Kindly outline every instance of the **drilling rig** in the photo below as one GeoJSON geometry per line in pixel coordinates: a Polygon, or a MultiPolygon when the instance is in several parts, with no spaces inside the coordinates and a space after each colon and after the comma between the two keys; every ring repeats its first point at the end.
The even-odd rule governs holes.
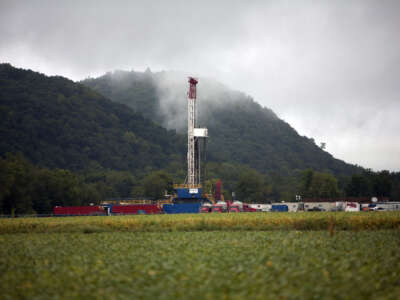
{"type": "Polygon", "coordinates": [[[196,86],[198,82],[195,78],[189,77],[188,107],[188,144],[187,161],[188,167],[187,182],[188,188],[196,189],[197,188],[201,188],[201,168],[200,164],[201,158],[201,141],[203,141],[203,155],[204,157],[206,139],[208,136],[208,130],[205,128],[196,128],[196,120],[197,116],[196,105],[196,86]]]}
{"type": "Polygon", "coordinates": [[[196,106],[197,86],[198,80],[190,76],[188,82],[189,83],[188,100],[188,129],[187,152],[187,176],[184,184],[178,185],[175,186],[177,193],[177,198],[175,198],[175,203],[202,202],[204,199],[202,189],[203,178],[202,177],[204,169],[200,162],[205,159],[206,140],[208,136],[208,132],[207,128],[197,128],[197,113],[196,106]]]}

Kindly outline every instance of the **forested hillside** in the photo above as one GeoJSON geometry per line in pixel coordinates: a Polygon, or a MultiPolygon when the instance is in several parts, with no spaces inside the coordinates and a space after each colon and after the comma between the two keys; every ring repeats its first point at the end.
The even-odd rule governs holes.
{"type": "MultiPolygon", "coordinates": [[[[250,97],[240,92],[233,91],[214,81],[200,78],[198,86],[199,125],[209,128],[209,139],[207,155],[209,161],[236,163],[249,166],[265,174],[277,173],[284,176],[292,174],[296,170],[311,168],[315,170],[329,172],[337,176],[342,175],[350,175],[361,171],[361,168],[346,163],[337,159],[316,145],[312,139],[301,136],[288,124],[276,116],[270,109],[262,107],[250,97]]],[[[151,73],[148,69],[145,73],[120,71],[110,72],[98,78],[84,80],[82,83],[108,97],[116,102],[125,104],[140,112],[162,126],[185,133],[186,127],[186,96],[187,80],[183,73],[167,72],[151,73]]]]}
{"type": "MultiPolygon", "coordinates": [[[[174,82],[166,72],[154,74],[150,73],[119,72],[117,80],[112,73],[85,82],[110,97],[116,97],[131,107],[114,102],[85,86],[61,77],[49,77],[32,71],[15,68],[8,64],[0,64],[0,214],[50,213],[54,205],[84,205],[115,197],[148,197],[158,200],[166,191],[172,193],[172,183],[181,183],[185,180],[186,168],[185,160],[186,152],[186,119],[185,78],[178,77],[174,82]],[[156,124],[177,129],[180,134],[156,124]],[[142,113],[152,118],[154,122],[144,117],[142,113]]],[[[362,196],[384,196],[400,199],[399,174],[386,172],[374,173],[370,171],[357,174],[360,169],[337,160],[314,144],[312,140],[300,136],[289,125],[278,118],[272,111],[262,107],[244,94],[232,91],[212,81],[202,80],[203,86],[199,85],[200,125],[209,127],[210,137],[204,187],[207,192],[213,192],[216,179],[222,179],[224,196],[229,200],[235,191],[236,198],[247,202],[293,201],[297,194],[309,197],[332,197],[341,195],[362,196]]]]}
{"type": "Polygon", "coordinates": [[[82,170],[100,168],[141,172],[162,168],[174,160],[182,164],[185,151],[185,139],[174,132],[164,129],[124,105],[114,103],[103,96],[82,85],[61,77],[48,77],[32,71],[17,69],[8,64],[0,64],[0,131],[1,135],[0,146],[0,155],[10,152],[15,153],[20,152],[33,163],[44,167],[55,168],[64,168],[72,170],[82,170]]]}

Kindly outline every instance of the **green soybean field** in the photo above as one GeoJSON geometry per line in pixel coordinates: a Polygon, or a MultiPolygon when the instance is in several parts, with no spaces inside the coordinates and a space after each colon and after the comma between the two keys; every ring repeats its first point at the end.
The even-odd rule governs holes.
{"type": "Polygon", "coordinates": [[[275,213],[143,216],[0,219],[0,299],[400,299],[400,232],[398,228],[399,213],[275,213]]]}

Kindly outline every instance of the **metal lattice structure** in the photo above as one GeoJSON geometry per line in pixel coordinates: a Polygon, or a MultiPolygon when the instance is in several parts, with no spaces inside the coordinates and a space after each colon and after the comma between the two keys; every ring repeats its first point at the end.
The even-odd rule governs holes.
{"type": "Polygon", "coordinates": [[[195,78],[189,77],[188,107],[188,146],[187,161],[188,169],[187,180],[187,184],[189,188],[198,188],[201,183],[201,175],[200,158],[201,153],[200,148],[200,140],[208,137],[208,133],[206,128],[196,128],[196,86],[198,82],[195,78]]]}

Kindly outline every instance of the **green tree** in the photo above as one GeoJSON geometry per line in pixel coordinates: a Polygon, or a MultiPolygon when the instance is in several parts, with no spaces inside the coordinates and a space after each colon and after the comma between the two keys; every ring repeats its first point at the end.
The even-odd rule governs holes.
{"type": "Polygon", "coordinates": [[[33,186],[32,190],[33,200],[33,206],[35,210],[40,213],[50,213],[54,206],[75,206],[82,205],[82,185],[77,175],[67,170],[59,169],[54,170],[44,169],[39,169],[35,171],[35,178],[33,178],[33,186]]]}
{"type": "Polygon", "coordinates": [[[340,192],[338,188],[338,183],[336,178],[332,175],[328,173],[324,173],[316,172],[313,175],[312,181],[311,185],[310,190],[312,197],[321,198],[334,198],[339,196],[340,192]]]}
{"type": "Polygon", "coordinates": [[[172,179],[169,174],[164,171],[157,171],[151,173],[144,178],[142,183],[144,195],[147,197],[150,197],[154,199],[158,199],[162,198],[165,192],[172,193],[173,189],[173,183],[172,179]]]}
{"type": "Polygon", "coordinates": [[[383,170],[373,175],[373,190],[374,196],[383,197],[389,197],[391,192],[392,186],[392,179],[390,174],[388,170],[383,170]]]}
{"type": "Polygon", "coordinates": [[[263,178],[260,174],[253,170],[243,173],[240,177],[237,184],[236,190],[238,198],[239,199],[244,202],[264,202],[265,198],[264,191],[264,185],[263,178]]]}
{"type": "Polygon", "coordinates": [[[346,196],[355,197],[371,196],[371,187],[368,178],[363,174],[356,174],[351,177],[350,181],[345,188],[346,196]]]}
{"type": "Polygon", "coordinates": [[[300,186],[301,196],[304,198],[331,198],[338,197],[341,193],[338,187],[338,182],[336,178],[332,174],[320,172],[315,172],[311,169],[303,171],[301,177],[300,186]]]}
{"type": "Polygon", "coordinates": [[[91,205],[89,204],[99,205],[103,197],[98,189],[96,184],[90,183],[92,184],[81,184],[80,189],[79,196],[81,204],[82,205],[91,205]]]}
{"type": "Polygon", "coordinates": [[[304,171],[303,171],[301,175],[300,184],[300,193],[303,198],[306,198],[311,197],[311,188],[314,172],[312,169],[308,169],[304,171]]]}
{"type": "Polygon", "coordinates": [[[400,201],[400,172],[396,172],[398,173],[393,173],[391,174],[392,180],[392,185],[390,199],[393,201],[400,201]]]}
{"type": "Polygon", "coordinates": [[[0,180],[0,200],[2,212],[6,214],[28,214],[33,213],[32,206],[32,182],[33,166],[20,154],[15,155],[11,154],[7,154],[5,159],[1,159],[0,180]]]}

